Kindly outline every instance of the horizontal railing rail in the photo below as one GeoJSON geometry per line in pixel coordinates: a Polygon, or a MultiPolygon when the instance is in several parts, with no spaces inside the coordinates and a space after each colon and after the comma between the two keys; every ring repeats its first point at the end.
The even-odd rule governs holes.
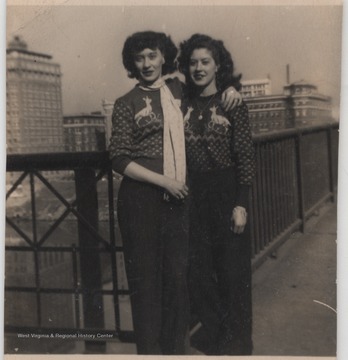
{"type": "MultiPolygon", "coordinates": [[[[38,333],[55,332],[73,333],[77,332],[92,333],[97,331],[102,334],[107,333],[127,341],[133,341],[131,329],[122,329],[120,307],[123,298],[130,295],[123,278],[121,285],[120,280],[125,264],[121,264],[123,247],[117,231],[116,201],[118,181],[113,172],[108,152],[20,154],[7,156],[7,174],[17,174],[12,186],[7,192],[8,201],[26,181],[30,205],[25,218],[7,214],[7,227],[20,241],[15,244],[6,242],[5,323],[5,332],[9,334],[34,331],[38,333]],[[39,209],[45,199],[38,198],[37,182],[60,204],[60,213],[45,222],[45,229],[40,228],[42,221],[39,209]],[[51,303],[46,300],[50,297],[64,298],[63,305],[70,320],[65,322],[60,319],[47,321],[47,317],[53,316],[51,303]],[[70,187],[76,187],[73,196],[64,194],[54,182],[55,176],[50,176],[50,172],[70,172],[70,187]],[[76,235],[70,243],[55,243],[50,239],[59,231],[68,227],[76,227],[76,235]],[[34,310],[35,315],[27,317],[22,314],[28,306],[34,310]],[[105,308],[105,298],[112,299],[112,310],[105,308]],[[24,269],[21,273],[12,268],[16,266],[28,266],[32,270],[24,269]],[[113,311],[113,321],[109,321],[111,317],[106,311],[113,311]],[[103,224],[100,218],[100,212],[104,213],[103,224]],[[51,260],[59,255],[61,260],[51,260]],[[97,187],[104,183],[102,190],[97,187]],[[65,279],[57,280],[58,275],[65,279]],[[20,275],[24,272],[26,277],[20,275]]],[[[338,124],[329,124],[319,126],[284,130],[254,135],[257,170],[250,197],[249,207],[252,248],[252,263],[254,270],[296,230],[305,231],[306,221],[324,201],[334,200],[337,178],[338,124]]],[[[93,342],[87,340],[86,345],[95,346],[93,342]]]]}

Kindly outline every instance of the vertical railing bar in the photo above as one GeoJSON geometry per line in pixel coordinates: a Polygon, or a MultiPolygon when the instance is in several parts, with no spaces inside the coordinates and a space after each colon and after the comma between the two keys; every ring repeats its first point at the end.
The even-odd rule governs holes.
{"type": "MultiPolygon", "coordinates": [[[[287,165],[289,175],[288,178],[288,192],[292,201],[288,205],[288,225],[290,226],[296,217],[295,212],[295,204],[299,204],[293,200],[298,197],[297,192],[298,187],[297,182],[298,180],[296,176],[292,177],[291,175],[293,172],[294,176],[297,172],[296,167],[297,162],[296,157],[296,139],[292,140],[292,142],[289,138],[288,142],[288,146],[287,165]]],[[[302,174],[302,170],[301,173],[302,174]]]]}
{"type": "Polygon", "coordinates": [[[30,172],[30,183],[31,201],[32,221],[32,225],[33,241],[34,245],[33,247],[34,251],[33,254],[34,258],[35,278],[36,293],[37,309],[37,319],[38,325],[40,328],[42,324],[41,313],[41,305],[40,282],[40,277],[39,260],[39,256],[37,246],[38,246],[37,239],[37,235],[36,212],[36,206],[35,189],[35,185],[34,176],[32,172],[30,172]]]}
{"type": "Polygon", "coordinates": [[[268,159],[269,167],[268,165],[269,171],[269,187],[268,185],[269,191],[269,205],[270,227],[270,235],[269,244],[274,239],[275,235],[275,231],[274,226],[275,222],[274,205],[274,172],[273,153],[273,149],[274,145],[272,141],[269,144],[268,159]]]}
{"type": "Polygon", "coordinates": [[[257,189],[258,169],[258,163],[257,165],[258,159],[257,154],[258,148],[258,144],[254,144],[255,158],[255,174],[254,181],[252,186],[253,200],[254,221],[254,226],[257,230],[257,237],[254,239],[255,243],[255,256],[259,251],[259,247],[260,235],[258,229],[259,231],[259,212],[258,210],[259,202],[256,195],[254,194],[257,194],[257,189]]]}
{"type": "Polygon", "coordinates": [[[270,146],[269,142],[266,143],[265,152],[265,190],[266,208],[267,220],[266,218],[267,238],[267,245],[271,242],[272,236],[272,229],[271,222],[272,224],[271,211],[271,186],[270,182],[271,174],[270,176],[271,171],[270,166],[270,146]]]}
{"type": "Polygon", "coordinates": [[[284,192],[282,180],[283,180],[281,170],[282,170],[281,163],[281,158],[283,150],[283,140],[280,140],[278,147],[277,161],[276,165],[278,170],[278,187],[279,185],[278,192],[278,201],[279,221],[279,233],[280,233],[285,230],[284,211],[283,206],[284,202],[282,199],[284,192]]]}
{"type": "Polygon", "coordinates": [[[75,291],[74,298],[75,318],[76,328],[80,330],[80,300],[78,278],[77,253],[76,246],[76,245],[72,243],[72,253],[73,273],[73,284],[75,291]]]}
{"type": "Polygon", "coordinates": [[[281,140],[279,146],[279,152],[277,161],[278,171],[279,190],[278,209],[279,207],[280,217],[280,229],[281,231],[285,230],[286,227],[285,222],[285,213],[284,188],[284,184],[283,179],[284,175],[282,172],[282,155],[284,151],[284,140],[281,140]]]}
{"type": "Polygon", "coordinates": [[[267,246],[269,242],[269,216],[268,210],[269,210],[268,206],[269,206],[268,202],[268,198],[267,177],[268,166],[267,157],[267,151],[268,143],[265,143],[265,145],[263,149],[263,165],[264,163],[263,170],[263,182],[264,196],[265,216],[265,246],[267,246]]]}
{"type": "MultiPolygon", "coordinates": [[[[120,318],[119,302],[118,291],[118,277],[117,264],[116,251],[112,250],[110,251],[112,268],[113,290],[113,299],[114,309],[115,325],[117,333],[119,333],[121,329],[120,318]]],[[[111,249],[114,249],[116,245],[115,224],[115,220],[114,195],[113,176],[113,172],[111,167],[108,172],[108,190],[109,212],[110,234],[110,239],[111,249]]]]}
{"type": "Polygon", "coordinates": [[[276,199],[276,210],[278,214],[277,221],[278,226],[277,227],[277,233],[280,234],[284,229],[285,231],[283,220],[282,196],[283,192],[282,185],[282,177],[280,164],[281,162],[281,154],[282,150],[283,142],[281,139],[277,144],[275,160],[275,166],[277,170],[276,177],[277,188],[276,199]]]}
{"type": "Polygon", "coordinates": [[[263,168],[262,159],[262,144],[258,143],[257,154],[257,172],[258,176],[257,183],[258,187],[257,191],[260,195],[259,199],[260,199],[258,206],[259,211],[258,212],[258,217],[260,232],[260,237],[259,248],[261,251],[264,247],[265,240],[264,213],[264,200],[263,202],[264,195],[262,185],[262,179],[263,173],[262,166],[263,168]]]}
{"type": "Polygon", "coordinates": [[[275,148],[276,144],[277,143],[273,142],[270,145],[270,185],[271,204],[270,208],[271,212],[271,223],[272,235],[271,240],[272,240],[276,237],[277,233],[276,226],[277,228],[277,214],[278,216],[276,209],[276,190],[277,192],[276,186],[275,175],[276,177],[275,158],[275,148]]]}
{"type": "MultiPolygon", "coordinates": [[[[80,250],[80,257],[79,262],[81,278],[81,285],[85,292],[82,299],[84,326],[88,328],[103,328],[105,323],[104,312],[103,296],[101,292],[103,286],[102,281],[102,273],[100,257],[100,252],[83,252],[82,249],[88,249],[96,245],[96,237],[94,233],[90,231],[90,228],[95,229],[98,235],[98,194],[95,173],[95,169],[91,168],[75,169],[75,184],[77,211],[80,215],[78,221],[78,238],[80,250]],[[85,196],[88,188],[90,196],[85,196]],[[85,221],[91,225],[85,226],[85,221]]],[[[97,347],[99,351],[105,352],[106,341],[85,340],[85,346],[86,350],[93,349],[97,347]]]]}
{"type": "Polygon", "coordinates": [[[284,169],[285,179],[284,177],[285,183],[285,189],[287,196],[287,200],[285,205],[286,207],[286,227],[290,226],[292,221],[292,216],[291,211],[292,213],[292,207],[291,205],[293,190],[292,191],[293,185],[292,171],[291,160],[292,156],[291,155],[291,141],[287,140],[286,140],[285,144],[284,161],[284,169]]]}
{"type": "Polygon", "coordinates": [[[281,226],[282,230],[285,230],[287,226],[286,221],[287,204],[288,200],[286,190],[286,182],[285,178],[286,176],[284,160],[285,156],[286,140],[281,140],[279,155],[278,163],[279,167],[279,171],[280,191],[280,198],[279,198],[281,213],[281,226]]]}
{"type": "Polygon", "coordinates": [[[264,218],[263,224],[262,224],[264,228],[263,247],[267,246],[268,240],[268,230],[267,232],[268,227],[267,208],[267,204],[266,191],[267,191],[266,187],[266,183],[265,179],[266,175],[266,168],[265,153],[266,155],[265,148],[266,144],[260,149],[262,150],[260,154],[261,156],[261,160],[262,168],[261,166],[262,172],[261,183],[262,187],[262,191],[263,197],[262,195],[263,205],[263,210],[264,208],[263,215],[263,220],[264,218]]]}
{"type": "Polygon", "coordinates": [[[292,216],[292,220],[298,219],[300,218],[300,214],[299,209],[300,205],[298,197],[298,185],[297,170],[296,141],[296,136],[291,140],[289,140],[291,152],[291,157],[292,161],[290,164],[293,174],[294,174],[292,186],[291,188],[292,192],[293,205],[291,209],[292,216]]]}
{"type": "Polygon", "coordinates": [[[282,228],[281,219],[281,209],[279,205],[280,191],[280,187],[279,174],[280,170],[278,164],[279,166],[279,160],[278,162],[279,157],[280,145],[280,140],[278,140],[274,145],[274,157],[273,159],[274,163],[273,167],[274,171],[274,181],[275,185],[274,194],[274,202],[275,224],[275,233],[277,237],[280,233],[282,228]]]}
{"type": "Polygon", "coordinates": [[[301,231],[304,232],[305,230],[305,216],[304,203],[303,182],[303,177],[302,156],[302,135],[303,134],[299,133],[296,138],[296,154],[297,174],[297,178],[299,209],[299,215],[302,222],[301,227],[301,231]]]}
{"type": "Polygon", "coordinates": [[[30,173],[30,184],[31,198],[31,202],[32,222],[32,227],[33,237],[33,241],[35,245],[37,244],[37,240],[36,213],[36,205],[35,190],[35,186],[33,173],[30,173]]]}
{"type": "Polygon", "coordinates": [[[262,148],[261,158],[262,156],[262,183],[263,195],[264,215],[264,222],[263,224],[264,228],[264,232],[263,247],[266,247],[268,243],[268,214],[267,209],[268,211],[267,204],[267,196],[266,175],[266,168],[267,164],[266,157],[266,150],[267,144],[266,142],[262,148]]]}

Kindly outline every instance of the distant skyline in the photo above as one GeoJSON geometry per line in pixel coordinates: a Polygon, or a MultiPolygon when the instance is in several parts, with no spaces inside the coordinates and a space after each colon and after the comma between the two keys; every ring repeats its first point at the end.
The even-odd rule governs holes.
{"type": "Polygon", "coordinates": [[[319,92],[332,97],[334,115],[337,116],[340,96],[342,6],[313,6],[242,6],[238,5],[224,6],[211,6],[40,6],[7,6],[7,42],[17,35],[27,42],[29,50],[53,55],[53,61],[60,64],[62,73],[63,110],[64,114],[70,114],[102,110],[102,99],[113,101],[134,86],[135,81],[128,78],[122,64],[121,51],[126,37],[137,31],[147,30],[164,31],[171,36],[176,45],[196,32],[205,33],[222,40],[231,52],[237,73],[242,73],[244,80],[271,77],[273,94],[281,94],[286,83],[286,65],[290,64],[290,82],[303,79],[317,86],[319,92]]]}

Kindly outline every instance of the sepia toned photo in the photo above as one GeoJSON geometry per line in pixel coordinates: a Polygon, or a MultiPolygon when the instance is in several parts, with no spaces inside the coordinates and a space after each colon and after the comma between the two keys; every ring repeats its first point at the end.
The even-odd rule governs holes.
{"type": "Polygon", "coordinates": [[[229,1],[209,2],[132,3],[79,1],[53,1],[43,2],[9,1],[6,7],[6,195],[4,310],[4,359],[35,357],[113,358],[136,355],[253,358],[285,357],[335,359],[337,348],[337,200],[343,8],[342,2],[229,1]]]}

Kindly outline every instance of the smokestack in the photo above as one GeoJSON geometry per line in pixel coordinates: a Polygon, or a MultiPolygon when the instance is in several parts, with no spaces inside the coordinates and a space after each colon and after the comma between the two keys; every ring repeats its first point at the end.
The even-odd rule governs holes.
{"type": "Polygon", "coordinates": [[[288,63],[286,66],[286,77],[287,85],[291,84],[290,83],[290,68],[288,63]]]}

